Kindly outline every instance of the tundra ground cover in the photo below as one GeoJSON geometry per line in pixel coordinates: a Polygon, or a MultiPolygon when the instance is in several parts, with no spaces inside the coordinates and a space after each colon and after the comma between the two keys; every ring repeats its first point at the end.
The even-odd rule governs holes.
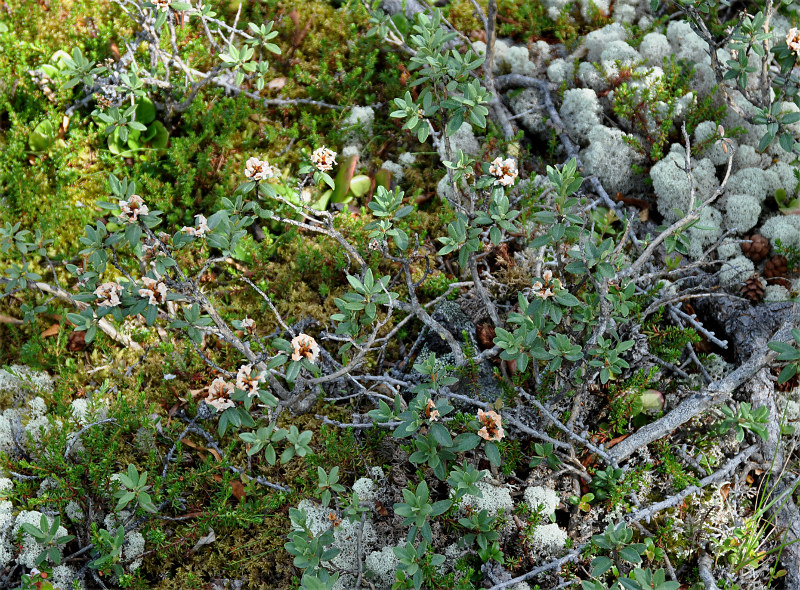
{"type": "Polygon", "coordinates": [[[793,588],[800,584],[795,423],[800,417],[797,382],[800,336],[794,304],[800,228],[797,224],[797,18],[792,4],[529,2],[302,2],[212,3],[55,1],[8,6],[0,25],[2,88],[0,108],[0,285],[0,586],[16,588],[557,588],[793,588]]]}

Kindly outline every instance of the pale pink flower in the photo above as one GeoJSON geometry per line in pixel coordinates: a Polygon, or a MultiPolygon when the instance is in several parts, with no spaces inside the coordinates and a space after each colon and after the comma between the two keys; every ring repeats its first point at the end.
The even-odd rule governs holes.
{"type": "Polygon", "coordinates": [[[211,231],[207,223],[206,217],[201,214],[195,215],[196,223],[196,227],[186,226],[182,227],[181,231],[185,232],[189,235],[197,237],[203,237],[206,233],[211,231]]]}
{"type": "Polygon", "coordinates": [[[209,387],[209,393],[205,400],[207,404],[213,406],[219,413],[228,408],[236,406],[230,398],[234,391],[234,385],[226,382],[221,377],[217,377],[209,387]]]}
{"type": "Polygon", "coordinates": [[[796,54],[800,55],[800,30],[797,28],[791,28],[788,32],[786,38],[786,43],[789,48],[796,54]]]}
{"type": "Polygon", "coordinates": [[[119,201],[119,205],[122,213],[118,216],[121,221],[128,223],[134,223],[138,221],[140,215],[146,215],[149,213],[149,209],[143,200],[141,196],[134,194],[127,201],[123,200],[119,201]]]}
{"type": "Polygon", "coordinates": [[[543,284],[542,281],[535,281],[532,286],[535,295],[541,298],[546,299],[554,295],[555,294],[554,289],[560,286],[560,282],[558,279],[554,279],[552,271],[548,269],[543,272],[543,284]]]}
{"type": "Polygon", "coordinates": [[[336,153],[323,145],[312,153],[311,160],[319,171],[328,171],[332,169],[334,164],[336,164],[336,153]]]}
{"type": "Polygon", "coordinates": [[[98,307],[115,307],[120,305],[121,303],[119,296],[123,289],[122,286],[114,282],[108,282],[100,284],[93,293],[99,298],[98,307]]]}
{"type": "Polygon", "coordinates": [[[292,339],[291,343],[294,349],[291,359],[296,362],[305,357],[311,362],[315,363],[319,355],[320,349],[314,338],[302,333],[292,339]]]}
{"type": "Polygon", "coordinates": [[[237,373],[236,388],[247,392],[249,397],[254,397],[258,395],[259,384],[264,378],[263,373],[252,377],[252,365],[246,364],[241,367],[237,373]]]}
{"type": "Polygon", "coordinates": [[[425,410],[425,414],[429,421],[430,422],[438,421],[440,416],[440,412],[435,408],[435,404],[433,400],[429,399],[426,406],[425,410]]]}
{"type": "Polygon", "coordinates": [[[266,180],[275,176],[275,171],[266,160],[261,160],[255,157],[251,157],[246,161],[245,176],[254,181],[259,181],[266,180]]]}
{"type": "Polygon", "coordinates": [[[245,330],[248,332],[253,333],[255,329],[255,324],[254,320],[246,317],[240,322],[241,329],[245,330]]]}
{"type": "Polygon", "coordinates": [[[146,242],[142,244],[142,258],[146,261],[155,258],[158,254],[158,248],[156,243],[150,243],[146,242]]]}
{"type": "Polygon", "coordinates": [[[166,10],[171,6],[172,0],[154,0],[154,4],[156,5],[159,10],[166,10]]]}
{"type": "Polygon", "coordinates": [[[518,171],[516,163],[514,159],[508,158],[504,160],[500,157],[498,157],[490,164],[489,173],[497,178],[494,184],[500,184],[504,186],[511,186],[514,182],[518,175],[518,171]]]}
{"type": "Polygon", "coordinates": [[[148,277],[141,277],[146,288],[141,288],[138,292],[140,297],[148,298],[150,305],[157,305],[165,303],[167,299],[167,288],[165,283],[148,277]]]}
{"type": "Polygon", "coordinates": [[[478,419],[483,426],[477,433],[480,437],[488,441],[498,441],[504,438],[504,431],[502,427],[502,420],[500,414],[492,410],[485,412],[479,408],[478,413],[478,419]]]}

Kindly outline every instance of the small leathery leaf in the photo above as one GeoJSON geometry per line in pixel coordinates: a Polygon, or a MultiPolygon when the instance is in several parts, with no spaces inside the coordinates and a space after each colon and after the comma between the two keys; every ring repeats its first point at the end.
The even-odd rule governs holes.
{"type": "Polygon", "coordinates": [[[40,336],[44,338],[55,336],[59,333],[60,329],[60,324],[54,323],[48,328],[42,332],[40,336]]]}
{"type": "Polygon", "coordinates": [[[232,480],[231,483],[232,488],[232,492],[234,496],[239,501],[243,500],[246,494],[245,491],[244,486],[241,481],[237,480],[232,480]]]}

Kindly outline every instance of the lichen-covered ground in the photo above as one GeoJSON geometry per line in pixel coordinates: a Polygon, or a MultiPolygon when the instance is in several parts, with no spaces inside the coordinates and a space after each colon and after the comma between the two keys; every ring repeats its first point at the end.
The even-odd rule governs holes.
{"type": "MultiPolygon", "coordinates": [[[[11,285],[0,300],[0,588],[298,589],[305,568],[285,548],[291,530],[290,509],[305,509],[312,538],[331,530],[338,554],[326,567],[341,576],[336,588],[413,588],[398,557],[410,529],[396,510],[409,488],[427,480],[434,500],[449,501],[456,486],[413,457],[421,444],[370,422],[379,399],[407,408],[425,378],[416,365],[435,353],[437,377],[447,373],[452,435],[476,431],[478,407],[506,415],[498,463],[482,451],[460,451],[447,460],[487,471],[477,488],[432,521],[432,541],[421,561],[424,588],[605,588],[678,587],[643,584],[633,566],[659,571],[682,588],[798,588],[799,581],[796,424],[800,419],[800,390],[766,346],[782,326],[788,335],[800,282],[797,152],[761,143],[765,126],[750,123],[725,102],[704,42],[671,4],[653,9],[648,1],[499,0],[493,81],[512,133],[493,115],[484,130],[465,122],[449,140],[480,163],[512,155],[520,171],[509,194],[521,225],[493,246],[488,230],[478,235],[481,276],[503,320],[495,327],[455,253],[437,254],[455,214],[443,140],[420,142],[393,113],[396,98],[418,92],[409,55],[371,30],[368,11],[360,2],[304,1],[206,2],[225,23],[273,23],[280,55],[271,56],[264,89],[245,83],[270,104],[208,84],[185,112],[168,114],[156,104],[165,144],[127,151],[112,148],[103,126],[75,89],[42,77],[43,68],[78,46],[90,64],[119,59],[139,29],[123,10],[137,3],[100,0],[19,0],[0,4],[0,228],[0,292],[10,283],[16,263],[64,289],[61,295],[11,285]],[[163,317],[152,326],[140,315],[115,323],[120,339],[101,332],[89,343],[68,319],[78,287],[68,265],[87,265],[85,226],[101,219],[111,231],[125,229],[103,203],[111,198],[109,176],[130,178],[170,234],[214,213],[243,185],[247,160],[256,155],[276,167],[273,185],[316,204],[327,188],[323,183],[299,185],[299,169],[322,144],[337,152],[336,182],[360,176],[366,189],[346,203],[329,203],[334,227],[402,299],[410,296],[406,277],[369,235],[376,187],[401,188],[412,212],[396,222],[417,249],[407,268],[420,302],[458,340],[468,360],[458,363],[442,340],[406,307],[376,332],[389,340],[357,368],[356,374],[386,378],[329,382],[302,408],[281,408],[276,427],[313,432],[308,455],[272,463],[231,431],[218,435],[217,417],[203,414],[212,381],[243,364],[240,350],[208,333],[196,344],[163,317]],[[549,356],[521,369],[497,347],[502,326],[510,330],[545,263],[588,311],[615,304],[607,334],[634,342],[609,380],[596,369],[548,366],[549,356]],[[555,197],[546,169],[579,154],[583,178],[595,177],[609,200],[588,179],[579,191],[582,222],[549,242],[542,214],[555,197]],[[689,213],[692,194],[705,201],[722,182],[724,189],[674,245],[668,239],[637,272],[643,279],[625,293],[625,274],[654,236],[689,213]],[[120,478],[131,467],[147,474],[156,514],[132,503],[118,510],[120,478]],[[606,257],[605,291],[595,296],[593,281],[566,274],[588,245],[606,257]],[[21,524],[39,526],[42,513],[74,538],[54,544],[57,557],[37,562],[43,548],[21,524]],[[659,437],[625,451],[630,436],[664,424],[698,400],[712,400],[659,437]],[[332,507],[322,506],[319,474],[337,466],[342,487],[332,507]],[[43,252],[18,253],[11,235],[23,229],[41,233],[43,252]],[[634,535],[613,548],[591,539],[624,520],[634,535]],[[363,516],[348,521],[346,500],[353,489],[367,508],[363,516]],[[116,554],[99,529],[113,530],[129,525],[116,554]],[[598,555],[614,559],[610,574],[593,571],[598,555]],[[548,569],[512,586],[503,583],[548,563],[548,569]],[[686,138],[690,138],[691,176],[686,175],[686,138]],[[28,579],[34,568],[49,571],[47,578],[28,579]],[[637,559],[619,551],[634,542],[637,559]],[[485,513],[484,529],[468,521],[485,513]],[[100,548],[112,559],[98,566],[100,548]]],[[[340,368],[332,326],[354,261],[334,238],[273,220],[258,220],[231,254],[210,265],[199,286],[225,322],[255,319],[255,339],[291,338],[278,317],[293,330],[314,335],[329,354],[319,362],[329,374],[340,368]]],[[[459,36],[453,50],[486,52],[485,0],[435,2],[459,36]]],[[[219,61],[197,21],[175,19],[174,43],[191,66],[208,71],[219,61]]],[[[202,241],[174,253],[179,266],[196,271],[220,249],[202,241]]],[[[588,330],[578,349],[593,350],[591,322],[576,311],[562,324],[567,339],[588,330]]],[[[721,36],[745,5],[713,6],[710,29],[721,36]]],[[[777,45],[799,21],[790,5],[770,20],[777,45]]],[[[137,265],[109,269],[105,281],[140,272],[137,265]]],[[[800,112],[789,96],[776,104],[776,116],[800,112]]],[[[760,72],[748,72],[744,86],[757,92],[760,72]]],[[[400,14],[393,22],[407,36],[413,22],[400,14]]],[[[800,122],[791,120],[781,130],[800,138],[800,122]]]]}

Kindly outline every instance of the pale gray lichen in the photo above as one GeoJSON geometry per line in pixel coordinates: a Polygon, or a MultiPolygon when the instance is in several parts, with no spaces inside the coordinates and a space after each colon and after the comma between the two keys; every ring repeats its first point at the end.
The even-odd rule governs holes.
{"type": "Polygon", "coordinates": [[[733,164],[734,162],[734,169],[739,169],[755,167],[761,167],[763,159],[762,155],[758,153],[752,145],[742,144],[744,145],[739,145],[734,155],[733,164]]]}
{"type": "Polygon", "coordinates": [[[658,32],[651,32],[644,36],[640,45],[639,50],[642,57],[644,57],[649,65],[660,66],[664,64],[664,59],[669,57],[672,52],[672,49],[666,36],[658,32]]]}
{"type": "Polygon", "coordinates": [[[0,399],[3,403],[7,403],[8,396],[18,397],[32,392],[37,393],[44,393],[51,392],[53,387],[52,379],[47,373],[35,370],[23,365],[12,365],[8,370],[4,369],[0,369],[0,394],[4,394],[0,399]]]}
{"type": "Polygon", "coordinates": [[[3,499],[0,503],[0,569],[3,569],[11,564],[14,557],[13,548],[10,539],[10,535],[8,530],[14,522],[13,507],[11,502],[3,499]]]}
{"type": "Polygon", "coordinates": [[[47,411],[47,407],[45,402],[43,398],[37,396],[27,402],[28,410],[28,414],[29,418],[39,418],[45,416],[47,411]]]}
{"type": "Polygon", "coordinates": [[[637,50],[632,47],[624,40],[619,39],[609,42],[601,53],[600,58],[601,62],[613,63],[619,61],[624,65],[631,66],[637,62],[641,61],[642,57],[637,50]]]}
{"type": "Polygon", "coordinates": [[[615,22],[593,31],[587,34],[584,39],[584,45],[588,50],[586,59],[590,62],[599,62],[602,52],[609,43],[616,40],[627,40],[628,34],[623,24],[615,22]]]}
{"type": "Polygon", "coordinates": [[[783,189],[786,193],[787,197],[792,198],[795,196],[798,183],[798,179],[794,176],[795,167],[783,161],[778,161],[769,168],[766,173],[774,173],[777,178],[777,182],[770,187],[767,197],[768,201],[773,197],[778,189],[783,189]]]}
{"type": "Polygon", "coordinates": [[[689,245],[688,252],[690,257],[696,260],[700,258],[705,250],[716,242],[723,234],[722,226],[723,216],[718,210],[709,206],[705,206],[699,212],[699,220],[697,224],[689,228],[686,233],[689,240],[689,245]]]}
{"type": "Polygon", "coordinates": [[[676,285],[672,282],[665,279],[659,281],[661,287],[659,292],[659,296],[663,299],[673,298],[678,296],[678,289],[676,285]]]}
{"type": "Polygon", "coordinates": [[[510,108],[514,112],[522,126],[531,133],[535,135],[544,135],[547,129],[544,120],[541,94],[537,88],[527,88],[510,98],[509,103],[510,108]]]}
{"type": "Polygon", "coordinates": [[[724,285],[734,285],[742,282],[754,274],[754,264],[750,259],[744,256],[739,256],[724,263],[719,273],[720,283],[724,285]]]}
{"type": "Polygon", "coordinates": [[[637,15],[636,4],[636,0],[619,0],[613,4],[613,17],[614,21],[628,24],[633,23],[637,15]]]}
{"type": "MultiPolygon", "coordinates": [[[[717,140],[712,142],[708,145],[703,153],[704,157],[709,158],[715,166],[721,166],[726,164],[728,160],[730,151],[726,152],[723,148],[723,144],[717,140]]],[[[702,121],[695,129],[694,138],[696,144],[708,142],[717,134],[717,124],[712,121],[702,121]]],[[[731,148],[736,149],[736,144],[735,140],[729,140],[732,144],[731,148]]]]}
{"type": "Polygon", "coordinates": [[[85,518],[85,514],[83,510],[77,502],[71,499],[65,506],[65,512],[68,518],[74,522],[83,522],[85,518]]]}
{"type": "Polygon", "coordinates": [[[362,142],[371,135],[375,116],[374,110],[368,106],[363,107],[359,106],[355,106],[351,110],[347,117],[342,121],[342,125],[346,132],[346,138],[347,142],[359,147],[362,147],[362,142]]]}
{"type": "Polygon", "coordinates": [[[404,168],[400,164],[390,161],[386,161],[382,163],[381,168],[389,171],[392,175],[393,180],[397,182],[402,181],[405,175],[404,168]]]}
{"type": "Polygon", "coordinates": [[[547,554],[552,554],[564,547],[568,538],[567,532],[558,527],[558,525],[553,523],[535,527],[531,536],[531,544],[533,548],[547,554]]]}
{"type": "MultiPolygon", "coordinates": [[[[657,208],[667,222],[672,223],[687,213],[690,207],[691,192],[688,178],[683,169],[685,165],[685,150],[678,144],[673,144],[671,151],[651,168],[650,175],[653,182],[653,188],[657,196],[657,208]]],[[[717,185],[714,165],[708,158],[697,160],[692,160],[692,174],[695,193],[695,206],[707,199],[713,192],[717,185]]]]}
{"type": "MultiPolygon", "coordinates": [[[[501,73],[501,62],[504,58],[506,52],[510,46],[504,39],[499,39],[495,39],[493,72],[497,74],[501,73]]],[[[483,52],[485,55],[485,43],[479,42],[478,48],[483,44],[483,52]]]]}
{"type": "Polygon", "coordinates": [[[561,13],[569,3],[570,0],[544,0],[544,5],[547,9],[547,11],[549,18],[555,21],[558,20],[561,13]]]}
{"type": "Polygon", "coordinates": [[[409,167],[415,164],[417,157],[415,153],[407,152],[403,152],[398,156],[398,160],[401,165],[405,167],[409,167]]]}
{"type": "Polygon", "coordinates": [[[486,510],[489,516],[497,516],[501,510],[508,514],[513,510],[514,504],[509,491],[506,487],[496,486],[484,481],[476,482],[476,485],[482,494],[482,498],[468,494],[463,497],[462,504],[462,508],[467,506],[471,507],[474,511],[486,510]]]}
{"type": "Polygon", "coordinates": [[[584,19],[589,19],[594,13],[598,11],[605,16],[609,16],[610,10],[610,0],[580,0],[581,14],[584,19]]]}
{"type": "Polygon", "coordinates": [[[123,556],[128,561],[127,566],[127,570],[131,572],[139,568],[143,562],[143,555],[145,551],[145,538],[140,532],[136,531],[126,532],[125,538],[125,542],[123,546],[123,556]]]}
{"type": "Polygon", "coordinates": [[[554,490],[540,486],[531,486],[526,489],[524,493],[524,500],[528,503],[532,510],[539,511],[544,515],[548,515],[553,514],[559,502],[558,496],[554,490]]]}
{"type": "Polygon", "coordinates": [[[692,29],[689,22],[678,20],[672,20],[667,27],[666,36],[672,47],[676,60],[686,60],[695,63],[710,63],[710,58],[706,51],[708,46],[704,40],[692,29]]]}
{"type": "Polygon", "coordinates": [[[717,249],[718,257],[722,260],[727,260],[742,255],[741,245],[737,240],[729,239],[724,240],[717,249]]]}
{"type": "Polygon", "coordinates": [[[357,493],[359,498],[364,501],[373,501],[376,497],[376,487],[375,483],[372,479],[364,477],[355,481],[352,487],[353,491],[357,493]]]}
{"type": "Polygon", "coordinates": [[[360,148],[356,145],[346,145],[342,150],[341,157],[346,158],[352,156],[360,156],[360,148]]]}
{"type": "Polygon", "coordinates": [[[761,225],[760,232],[763,236],[770,240],[773,248],[777,246],[777,241],[780,240],[783,246],[789,246],[800,247],[800,217],[796,216],[791,216],[777,215],[767,220],[761,225]]]}
{"type": "Polygon", "coordinates": [[[544,62],[550,60],[553,52],[551,48],[550,44],[543,40],[540,40],[535,42],[533,46],[535,55],[539,63],[539,65],[543,65],[544,62]]]}
{"type": "MultiPolygon", "coordinates": [[[[357,547],[360,522],[352,523],[343,518],[340,525],[334,528],[334,546],[340,549],[340,553],[331,562],[335,567],[347,570],[352,570],[356,568],[358,559],[357,547]]],[[[330,528],[331,522],[328,516],[334,510],[325,508],[307,499],[301,501],[298,505],[298,509],[306,513],[308,526],[315,536],[321,534],[330,528]]],[[[371,520],[366,520],[361,535],[364,546],[368,546],[377,540],[377,535],[371,520]]]]}
{"type": "Polygon", "coordinates": [[[634,164],[641,164],[644,158],[625,142],[625,137],[630,137],[619,129],[596,125],[589,133],[589,146],[581,152],[585,169],[588,175],[595,175],[602,180],[604,188],[611,194],[618,192],[628,194],[641,187],[642,181],[633,171],[634,164]]]}
{"type": "Polygon", "coordinates": [[[769,302],[787,301],[791,299],[791,294],[783,285],[768,285],[765,290],[763,300],[769,302]]]}
{"type": "MultiPolygon", "coordinates": [[[[437,196],[444,201],[449,203],[460,202],[460,197],[456,198],[451,184],[447,175],[444,175],[437,185],[437,196]]],[[[466,184],[462,179],[461,186],[464,191],[468,188],[466,184]]]]}
{"type": "Polygon", "coordinates": [[[605,77],[592,62],[581,62],[578,67],[577,76],[580,81],[586,86],[596,92],[600,92],[607,88],[608,84],[605,77]]]}
{"type": "Polygon", "coordinates": [[[506,73],[519,74],[529,76],[535,76],[537,72],[535,64],[530,59],[529,49],[525,46],[514,45],[509,47],[495,63],[500,73],[506,73]]]}
{"type": "Polygon", "coordinates": [[[367,555],[364,564],[367,570],[372,572],[376,576],[380,588],[389,588],[393,583],[395,579],[395,571],[399,563],[398,559],[394,554],[392,546],[387,546],[378,551],[373,551],[367,555]]]}
{"type": "Polygon", "coordinates": [[[745,168],[738,171],[731,175],[726,186],[726,190],[727,194],[743,194],[750,195],[758,199],[759,203],[763,203],[769,191],[770,184],[767,179],[763,170],[759,168],[745,168]]]}
{"type": "MultiPolygon", "coordinates": [[[[477,156],[481,149],[480,144],[476,138],[472,126],[465,121],[461,126],[449,139],[451,150],[451,156],[454,161],[458,159],[458,151],[461,150],[465,154],[473,156],[477,156]]],[[[446,153],[446,142],[442,140],[438,148],[439,157],[442,162],[449,160],[446,153]]]]}
{"type": "MultiPolygon", "coordinates": [[[[764,133],[764,127],[749,122],[731,108],[728,108],[726,115],[723,119],[722,123],[725,129],[732,129],[738,127],[745,132],[736,136],[740,146],[746,144],[755,147],[758,145],[764,133]]],[[[740,93],[734,93],[733,100],[742,111],[750,116],[755,115],[756,110],[754,106],[745,100],[740,93]]],[[[773,142],[775,145],[779,142],[773,142]]]]}
{"type": "Polygon", "coordinates": [[[589,139],[588,135],[591,129],[601,124],[602,109],[596,93],[592,89],[586,88],[568,89],[565,94],[560,111],[560,115],[566,128],[573,140],[582,145],[588,144],[589,139]]]}
{"type": "Polygon", "coordinates": [[[72,401],[70,405],[71,407],[71,412],[80,426],[85,426],[90,423],[92,416],[92,412],[90,400],[83,398],[79,398],[72,401]]]}
{"type": "MultiPolygon", "coordinates": [[[[0,417],[0,452],[12,455],[16,447],[15,436],[18,418],[18,412],[14,410],[6,410],[0,417]]],[[[21,429],[21,422],[19,426],[21,429]]]]}
{"type": "Polygon", "coordinates": [[[573,70],[572,64],[563,58],[557,58],[551,62],[547,69],[547,76],[551,83],[559,85],[571,77],[573,70]]]}
{"type": "Polygon", "coordinates": [[[726,362],[722,357],[715,353],[710,353],[706,358],[704,365],[707,371],[713,380],[718,381],[724,378],[734,367],[732,364],[726,362]]]}
{"type": "Polygon", "coordinates": [[[735,229],[740,232],[747,232],[757,224],[761,211],[761,205],[756,197],[746,194],[732,194],[727,199],[725,207],[725,224],[728,229],[735,229]]]}
{"type": "MultiPolygon", "coordinates": [[[[55,588],[64,589],[64,590],[73,588],[73,584],[77,577],[77,573],[74,568],[66,564],[62,564],[53,568],[52,572],[52,576],[50,580],[52,584],[55,588]]],[[[79,581],[79,586],[83,588],[83,584],[79,581]]]]}
{"type": "MultiPolygon", "coordinates": [[[[126,571],[133,571],[139,568],[142,564],[145,545],[145,540],[141,533],[134,531],[125,532],[125,539],[122,550],[122,554],[126,562],[126,571]]],[[[131,512],[127,510],[123,510],[116,514],[109,514],[105,517],[104,522],[106,529],[113,532],[130,519],[131,512]]],[[[115,474],[110,477],[111,480],[118,480],[114,477],[121,474],[115,474]]]]}

